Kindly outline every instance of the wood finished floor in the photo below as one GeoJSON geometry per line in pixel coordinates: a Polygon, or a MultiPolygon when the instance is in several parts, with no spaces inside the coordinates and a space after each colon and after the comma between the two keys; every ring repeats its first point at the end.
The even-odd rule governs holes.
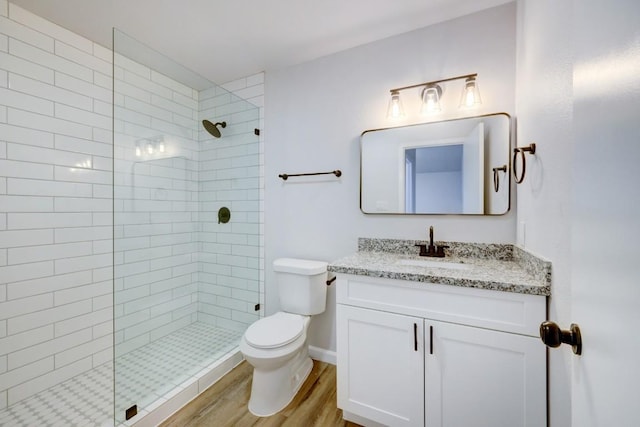
{"type": "Polygon", "coordinates": [[[334,426],[347,427],[358,427],[358,425],[342,419],[342,411],[336,407],[336,367],[332,365],[314,360],[314,366],[309,376],[293,400],[285,409],[270,417],[257,417],[249,412],[247,406],[251,389],[252,368],[247,362],[243,362],[182,409],[163,423],[161,427],[188,427],[205,426],[209,427],[240,426],[283,426],[298,427],[305,426],[330,427],[334,426]]]}

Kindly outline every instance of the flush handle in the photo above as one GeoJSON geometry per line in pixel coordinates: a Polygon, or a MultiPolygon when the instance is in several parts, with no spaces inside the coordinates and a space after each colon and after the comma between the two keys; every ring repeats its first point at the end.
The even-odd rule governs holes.
{"type": "Polygon", "coordinates": [[[563,330],[555,323],[551,321],[545,321],[540,326],[540,336],[544,344],[553,348],[559,347],[562,343],[571,345],[573,350],[574,354],[581,355],[582,351],[582,340],[579,326],[576,324],[571,324],[569,330],[563,330]]]}

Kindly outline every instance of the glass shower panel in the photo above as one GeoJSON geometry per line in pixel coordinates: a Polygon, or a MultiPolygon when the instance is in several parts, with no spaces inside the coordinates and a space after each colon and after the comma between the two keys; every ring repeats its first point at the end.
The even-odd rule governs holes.
{"type": "Polygon", "coordinates": [[[260,245],[259,139],[255,132],[259,122],[259,109],[118,31],[114,29],[114,229],[115,412],[117,423],[148,411],[210,371],[237,351],[239,340],[246,327],[260,316],[256,305],[261,300],[259,280],[261,276],[260,245]],[[216,137],[207,132],[201,124],[204,119],[218,124],[220,135],[216,137]],[[224,205],[231,213],[229,222],[218,222],[218,209],[224,205]]]}

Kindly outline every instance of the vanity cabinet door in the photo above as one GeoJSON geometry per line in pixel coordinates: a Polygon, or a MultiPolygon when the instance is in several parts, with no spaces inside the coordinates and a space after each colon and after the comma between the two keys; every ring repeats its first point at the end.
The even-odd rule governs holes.
{"type": "Polygon", "coordinates": [[[424,426],[424,358],[423,319],[402,315],[337,304],[337,356],[338,406],[345,411],[388,426],[424,426]]]}
{"type": "Polygon", "coordinates": [[[454,427],[463,426],[486,427],[546,427],[546,350],[538,338],[460,325],[426,320],[425,327],[426,354],[425,359],[425,418],[427,427],[454,427]]]}

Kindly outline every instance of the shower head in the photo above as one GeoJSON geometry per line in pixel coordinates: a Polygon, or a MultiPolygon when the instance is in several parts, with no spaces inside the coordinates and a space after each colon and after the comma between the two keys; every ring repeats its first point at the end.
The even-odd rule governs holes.
{"type": "Polygon", "coordinates": [[[218,125],[219,125],[223,128],[227,127],[226,126],[226,122],[217,122],[215,124],[206,119],[201,122],[208,133],[209,133],[216,138],[220,138],[221,137],[221,133],[219,129],[218,130],[218,125]]]}

